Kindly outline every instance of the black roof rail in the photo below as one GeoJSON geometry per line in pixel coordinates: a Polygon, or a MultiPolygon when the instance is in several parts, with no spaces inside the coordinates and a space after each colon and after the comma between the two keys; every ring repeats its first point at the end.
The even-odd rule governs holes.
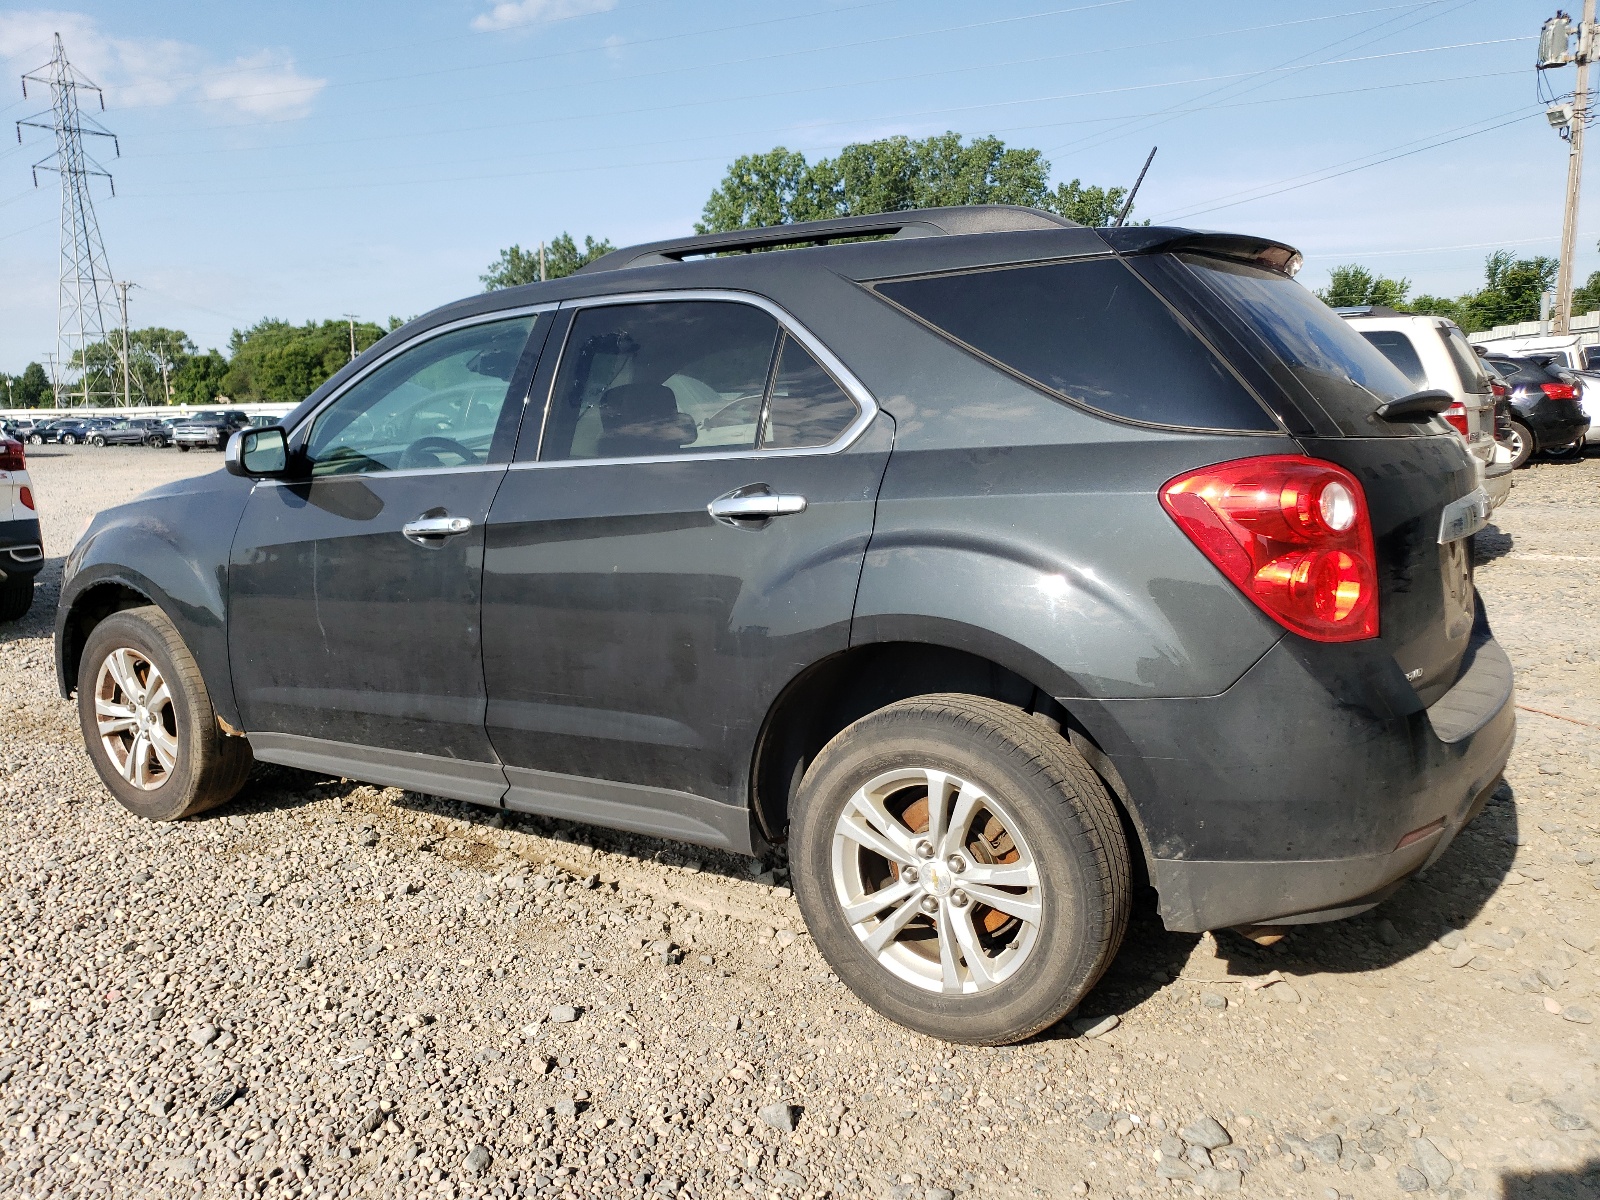
{"type": "Polygon", "coordinates": [[[591,273],[634,267],[665,265],[695,256],[751,251],[789,245],[821,246],[840,239],[875,236],[902,238],[1079,227],[1075,221],[1036,209],[1013,205],[976,205],[925,209],[847,217],[680,238],[636,245],[615,250],[582,267],[578,273],[591,273]]]}

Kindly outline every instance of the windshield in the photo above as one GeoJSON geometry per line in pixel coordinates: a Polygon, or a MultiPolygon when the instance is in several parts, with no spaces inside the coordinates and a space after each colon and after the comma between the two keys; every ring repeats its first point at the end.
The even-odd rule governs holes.
{"type": "Polygon", "coordinates": [[[1184,255],[1183,260],[1258,335],[1293,379],[1346,433],[1372,434],[1371,414],[1380,403],[1398,398],[1417,390],[1405,374],[1305,287],[1282,275],[1244,264],[1196,255],[1184,255]]]}

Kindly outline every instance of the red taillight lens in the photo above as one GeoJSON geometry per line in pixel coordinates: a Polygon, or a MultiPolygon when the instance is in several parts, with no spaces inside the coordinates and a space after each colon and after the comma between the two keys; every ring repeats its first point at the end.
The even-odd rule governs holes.
{"type": "Polygon", "coordinates": [[[1468,421],[1466,408],[1462,402],[1454,402],[1440,414],[1464,438],[1469,436],[1468,421]]]}
{"type": "Polygon", "coordinates": [[[1490,385],[1491,393],[1495,400],[1507,399],[1509,396],[1509,389],[1504,385],[1498,382],[1490,381],[1490,385]]]}
{"type": "Polygon", "coordinates": [[[0,439],[0,470],[7,471],[18,471],[26,469],[26,464],[24,448],[20,442],[9,439],[0,439]]]}
{"type": "Polygon", "coordinates": [[[1540,388],[1546,397],[1553,400],[1577,400],[1577,392],[1573,385],[1565,383],[1540,383],[1540,388]]]}
{"type": "Polygon", "coordinates": [[[37,509],[31,492],[31,488],[24,486],[19,489],[19,499],[22,505],[31,510],[37,509]]]}
{"type": "Polygon", "coordinates": [[[1260,608],[1284,627],[1316,641],[1339,642],[1377,637],[1379,626],[1376,563],[1369,515],[1362,487],[1352,474],[1330,463],[1298,456],[1281,455],[1242,459],[1189,472],[1170,480],[1160,491],[1161,504],[1201,551],[1260,608]]]}

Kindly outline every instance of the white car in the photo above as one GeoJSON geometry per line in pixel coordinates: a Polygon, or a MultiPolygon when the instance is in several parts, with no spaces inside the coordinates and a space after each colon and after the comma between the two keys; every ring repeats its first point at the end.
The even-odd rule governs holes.
{"type": "Polygon", "coordinates": [[[1458,326],[1446,317],[1406,314],[1374,305],[1336,309],[1350,325],[1397,367],[1418,390],[1435,389],[1449,393],[1454,402],[1441,414],[1465,441],[1469,452],[1479,464],[1481,481],[1493,510],[1507,499],[1512,485],[1512,454],[1495,440],[1495,399],[1490,375],[1458,326]]]}
{"type": "Polygon", "coordinates": [[[42,539],[35,501],[22,442],[0,435],[0,621],[14,621],[26,614],[32,603],[35,578],[43,563],[42,539]]]}

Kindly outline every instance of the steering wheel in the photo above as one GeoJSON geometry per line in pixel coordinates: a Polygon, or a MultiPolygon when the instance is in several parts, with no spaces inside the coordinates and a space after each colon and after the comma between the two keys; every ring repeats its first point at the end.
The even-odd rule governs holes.
{"type": "Polygon", "coordinates": [[[448,437],[434,435],[423,437],[410,445],[402,452],[397,469],[410,469],[443,465],[438,459],[436,452],[445,451],[459,455],[464,465],[477,463],[476,455],[461,443],[448,437]],[[424,462],[424,456],[432,460],[424,462]]]}

